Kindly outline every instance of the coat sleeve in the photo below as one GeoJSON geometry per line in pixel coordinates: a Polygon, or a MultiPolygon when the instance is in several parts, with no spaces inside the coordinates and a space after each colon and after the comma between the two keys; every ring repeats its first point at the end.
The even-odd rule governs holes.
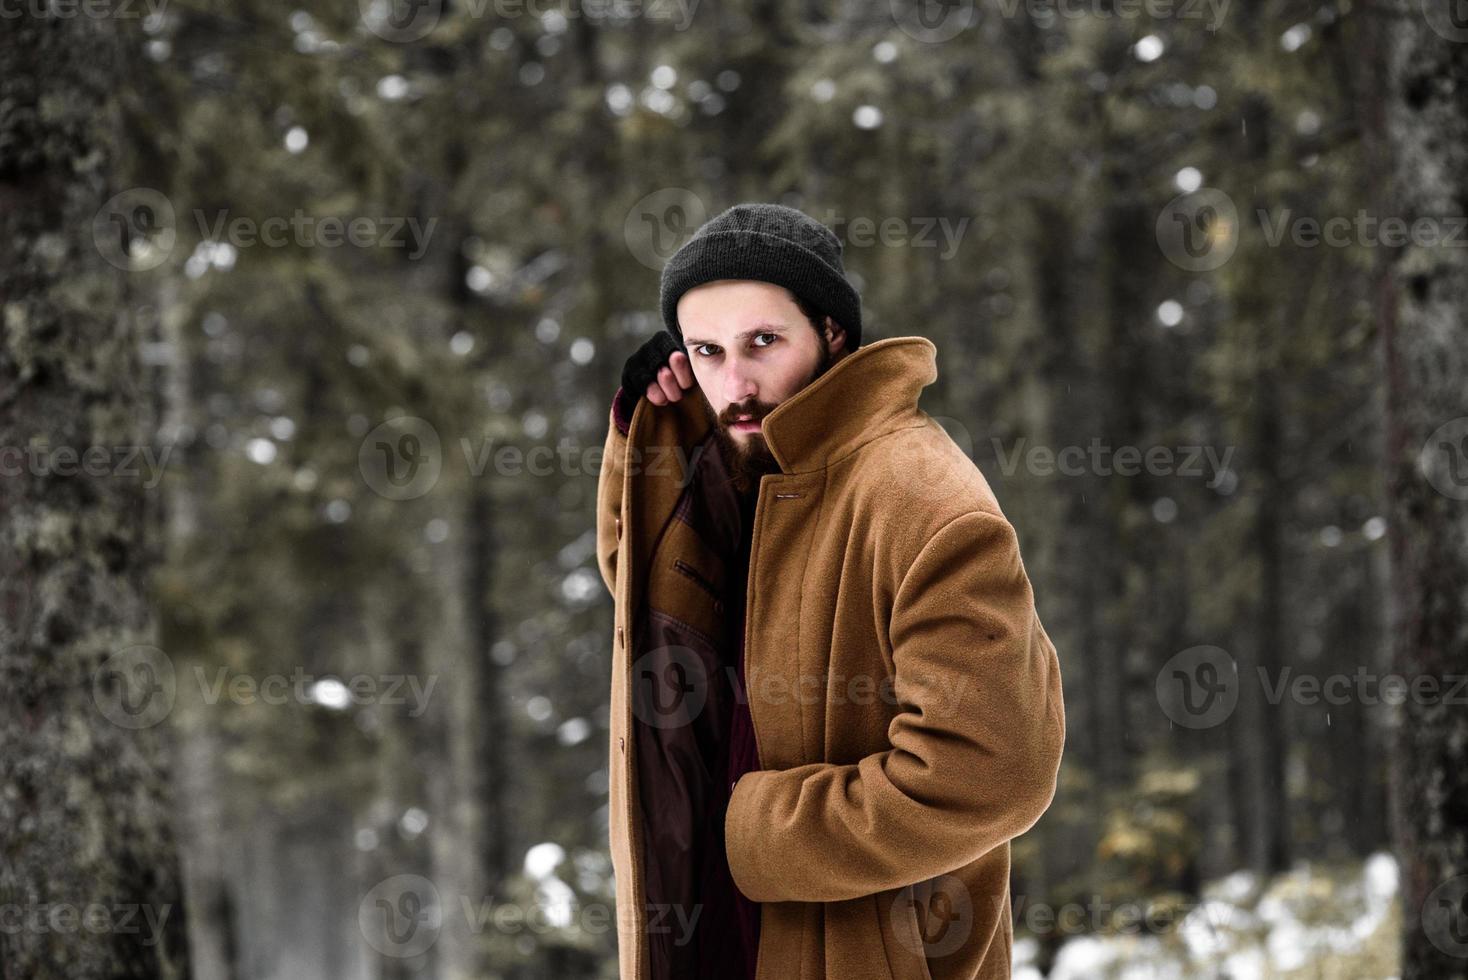
{"type": "Polygon", "coordinates": [[[622,389],[619,388],[609,413],[609,425],[599,472],[597,498],[597,532],[596,536],[598,566],[608,590],[615,595],[615,579],[620,540],[617,523],[621,516],[624,491],[630,417],[622,398],[622,389]]]}
{"type": "Polygon", "coordinates": [[[890,748],[845,765],[820,763],[746,773],[735,785],[725,816],[726,849],[734,882],[753,901],[842,901],[908,885],[957,869],[1032,827],[1053,800],[1065,731],[1058,656],[1039,620],[1012,526],[999,514],[972,511],[948,522],[924,546],[895,591],[889,627],[897,711],[887,729],[890,748]]]}

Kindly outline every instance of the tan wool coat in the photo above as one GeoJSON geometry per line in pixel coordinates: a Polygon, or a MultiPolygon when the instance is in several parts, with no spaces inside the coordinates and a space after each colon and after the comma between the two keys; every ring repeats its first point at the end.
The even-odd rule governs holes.
{"type": "Polygon", "coordinates": [[[610,713],[609,824],[621,980],[674,980],[677,943],[732,924],[697,920],[699,879],[682,866],[706,821],[731,698],[728,664],[740,647],[727,589],[747,588],[743,665],[760,766],[737,781],[723,819],[727,865],[740,891],[760,904],[757,980],[971,980],[1011,976],[1010,840],[1032,827],[1053,799],[1065,732],[1059,660],[1039,617],[1015,533],[981,472],[940,425],[918,407],[921,390],[936,379],[936,347],[922,336],[871,342],[847,356],[764,418],[764,436],[781,470],[759,483],[747,583],[731,582],[730,495],[705,398],[696,386],[669,406],[639,400],[625,436],[611,423],[599,478],[597,542],[600,571],[615,600],[610,713]]]}

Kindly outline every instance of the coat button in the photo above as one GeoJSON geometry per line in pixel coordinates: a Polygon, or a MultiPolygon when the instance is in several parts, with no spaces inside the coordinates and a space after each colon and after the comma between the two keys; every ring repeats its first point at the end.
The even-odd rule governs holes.
{"type": "Polygon", "coordinates": [[[622,534],[622,520],[619,515],[615,520],[615,529],[617,538],[620,539],[622,534]]]}
{"type": "Polygon", "coordinates": [[[619,748],[625,752],[625,737],[619,737],[619,748]]]}
{"type": "Polygon", "coordinates": [[[620,625],[617,629],[617,637],[619,645],[625,647],[624,634],[624,629],[620,625]]]}

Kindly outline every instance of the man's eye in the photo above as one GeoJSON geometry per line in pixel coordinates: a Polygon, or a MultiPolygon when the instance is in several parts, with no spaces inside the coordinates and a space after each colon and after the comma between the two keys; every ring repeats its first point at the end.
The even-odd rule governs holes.
{"type": "Polygon", "coordinates": [[[694,346],[694,350],[704,357],[714,356],[703,349],[714,346],[715,345],[704,344],[694,346]]]}
{"type": "Polygon", "coordinates": [[[760,337],[768,337],[773,338],[769,344],[757,344],[758,347],[767,347],[773,344],[774,340],[778,339],[778,335],[771,333],[756,334],[756,340],[760,337]]]}

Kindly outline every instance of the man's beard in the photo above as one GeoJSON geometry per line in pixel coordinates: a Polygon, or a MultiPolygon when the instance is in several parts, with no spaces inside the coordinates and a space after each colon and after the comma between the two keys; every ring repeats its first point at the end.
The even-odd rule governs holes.
{"type": "MultiPolygon", "coordinates": [[[[756,490],[763,475],[781,472],[761,432],[751,434],[741,443],[729,431],[729,424],[715,417],[714,429],[723,457],[727,464],[733,485],[739,494],[747,495],[756,490]]],[[[729,406],[723,415],[730,420],[740,414],[753,414],[756,420],[761,420],[775,408],[754,401],[729,406]]],[[[819,347],[820,359],[812,374],[801,387],[802,389],[823,375],[833,361],[823,342],[819,347]]]]}
{"type": "Polygon", "coordinates": [[[731,483],[740,495],[748,495],[755,489],[763,475],[779,472],[779,467],[761,434],[751,434],[741,445],[730,433],[724,424],[715,424],[715,431],[722,456],[728,467],[731,483]]]}

